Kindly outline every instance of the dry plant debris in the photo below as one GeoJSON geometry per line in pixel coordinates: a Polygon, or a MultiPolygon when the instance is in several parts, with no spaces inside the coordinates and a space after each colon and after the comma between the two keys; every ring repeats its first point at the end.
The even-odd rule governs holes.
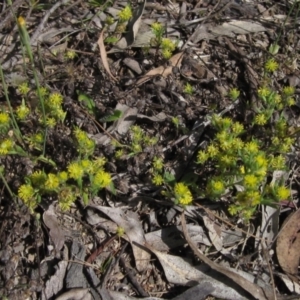
{"type": "Polygon", "coordinates": [[[142,299],[254,299],[269,300],[299,298],[299,120],[300,106],[298,2],[206,0],[202,1],[114,1],[18,1],[3,1],[0,5],[0,176],[1,187],[0,208],[0,298],[12,300],[37,299],[53,300],[142,299]]]}

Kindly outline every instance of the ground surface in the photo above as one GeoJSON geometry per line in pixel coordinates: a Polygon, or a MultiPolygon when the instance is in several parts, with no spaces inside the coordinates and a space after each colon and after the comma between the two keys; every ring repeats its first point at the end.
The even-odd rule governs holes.
{"type": "MultiPolygon", "coordinates": [[[[37,71],[41,86],[63,95],[63,108],[67,113],[64,121],[48,131],[44,155],[55,163],[31,159],[40,155],[39,149],[31,149],[28,142],[26,150],[32,156],[2,155],[0,161],[5,170],[3,177],[14,194],[26,177],[39,168],[47,172],[62,171],[78,154],[71,135],[75,125],[81,127],[96,143],[95,156],[105,156],[107,160],[106,169],[112,176],[116,193],[107,188],[88,200],[87,206],[79,196],[68,211],[62,211],[55,196],[45,196],[31,214],[18,198],[14,202],[5,184],[1,182],[0,223],[0,296],[4,299],[127,299],[143,297],[147,299],[205,299],[209,296],[225,299],[287,299],[299,293],[297,274],[299,257],[295,250],[299,242],[297,214],[298,194],[298,142],[297,137],[289,156],[287,176],[292,192],[292,202],[281,213],[279,209],[260,206],[249,222],[244,222],[237,216],[232,217],[227,212],[230,196],[214,201],[194,193],[194,202],[184,210],[161,194],[161,188],[152,183],[151,164],[155,155],[164,158],[164,168],[179,181],[189,175],[199,187],[203,186],[211,171],[196,164],[197,151],[213,138],[213,133],[207,121],[213,113],[222,113],[238,120],[246,126],[251,112],[251,105],[257,101],[257,89],[265,84],[264,63],[270,57],[269,46],[276,42],[281,47],[276,57],[279,67],[272,75],[270,84],[278,91],[284,86],[295,86],[295,104],[286,112],[290,129],[297,133],[299,109],[298,105],[299,79],[298,61],[299,51],[299,5],[292,2],[256,1],[163,1],[132,4],[133,12],[144,12],[127,30],[125,47],[105,45],[106,53],[101,50],[101,32],[107,16],[117,17],[126,2],[44,1],[28,6],[28,1],[13,1],[12,6],[1,4],[0,31],[0,58],[12,108],[19,106],[23,98],[18,91],[19,82],[27,81],[34,85],[33,68],[37,71]],[[139,125],[146,136],[158,138],[154,145],[146,146],[137,154],[126,153],[118,160],[112,138],[125,145],[131,145],[130,125],[139,125]],[[150,26],[154,22],[161,22],[165,28],[165,35],[177,42],[177,47],[170,59],[163,59],[158,47],[151,47],[152,32],[150,26]],[[22,55],[20,39],[16,19],[19,15],[25,18],[35,62],[34,68],[22,55]],[[236,88],[241,92],[238,101],[232,102],[227,95],[231,88],[236,88]],[[86,95],[95,103],[92,110],[78,98],[80,94],[86,95]],[[121,118],[114,122],[106,122],[116,109],[123,112],[121,118]],[[286,227],[283,237],[276,249],[276,237],[286,227]],[[193,91],[190,95],[184,92],[187,82],[192,86],[193,91]],[[75,51],[75,59],[65,58],[68,50],[75,51]],[[119,227],[125,230],[125,235],[121,237],[115,235],[119,227]],[[283,227],[283,221],[291,215],[293,220],[283,227]],[[195,256],[192,243],[202,252],[195,256]],[[289,262],[288,266],[281,264],[283,256],[289,262]],[[176,127],[172,121],[175,116],[179,122],[176,127]],[[187,223],[184,227],[183,212],[187,223]]],[[[22,134],[36,133],[38,121],[33,118],[21,125],[22,134]]],[[[3,83],[0,87],[0,106],[7,109],[3,83]]],[[[32,90],[27,98],[33,111],[36,105],[32,90]]],[[[112,34],[109,27],[104,34],[104,38],[112,34]]]]}

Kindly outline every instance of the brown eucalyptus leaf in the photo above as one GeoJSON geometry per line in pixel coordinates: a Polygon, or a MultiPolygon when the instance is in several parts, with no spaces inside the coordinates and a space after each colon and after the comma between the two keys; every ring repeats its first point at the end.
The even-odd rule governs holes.
{"type": "Polygon", "coordinates": [[[64,245],[65,239],[65,235],[62,229],[59,224],[59,222],[55,213],[53,209],[51,207],[46,211],[44,212],[43,216],[43,220],[45,224],[49,229],[49,234],[52,241],[54,245],[56,253],[57,253],[61,250],[64,245]]]}
{"type": "Polygon", "coordinates": [[[295,211],[284,223],[278,237],[276,247],[277,257],[280,265],[284,272],[294,281],[298,282],[297,276],[300,256],[300,210],[295,211]]]}

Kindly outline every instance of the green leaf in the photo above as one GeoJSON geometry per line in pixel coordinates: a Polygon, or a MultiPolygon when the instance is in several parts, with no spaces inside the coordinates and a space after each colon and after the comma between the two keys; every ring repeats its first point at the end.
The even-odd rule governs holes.
{"type": "Polygon", "coordinates": [[[121,115],[122,117],[122,111],[118,110],[113,110],[115,111],[111,114],[104,117],[99,120],[102,122],[112,122],[117,120],[120,119],[121,115]]]}
{"type": "Polygon", "coordinates": [[[81,102],[81,103],[84,107],[88,109],[89,113],[94,114],[95,103],[92,98],[91,98],[85,94],[84,94],[77,90],[78,97],[78,101],[81,102]]]}
{"type": "Polygon", "coordinates": [[[168,183],[174,183],[175,181],[175,179],[174,175],[169,172],[165,172],[164,175],[164,180],[168,183]]]}

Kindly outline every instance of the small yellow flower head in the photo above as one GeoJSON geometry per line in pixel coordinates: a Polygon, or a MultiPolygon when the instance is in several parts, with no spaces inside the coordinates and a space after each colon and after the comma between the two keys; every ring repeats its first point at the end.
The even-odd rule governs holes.
{"type": "Polygon", "coordinates": [[[247,174],[246,176],[245,174],[244,181],[243,179],[244,184],[247,189],[255,189],[259,183],[259,181],[257,177],[255,175],[251,174],[247,174]]]}
{"type": "Polygon", "coordinates": [[[97,157],[93,162],[95,167],[99,169],[101,168],[106,164],[107,160],[104,156],[100,156],[102,157],[97,157]]]}
{"type": "Polygon", "coordinates": [[[33,186],[38,187],[44,186],[45,181],[47,180],[47,176],[46,175],[43,171],[39,170],[37,171],[36,171],[32,174],[29,176],[32,184],[33,186]]]}
{"type": "Polygon", "coordinates": [[[228,210],[229,214],[231,214],[233,216],[237,214],[240,210],[239,206],[233,204],[229,206],[228,210]]]}
{"type": "Polygon", "coordinates": [[[30,113],[30,109],[24,104],[26,103],[22,103],[21,105],[17,107],[16,112],[17,118],[20,120],[25,120],[29,114],[30,113]]]}
{"type": "Polygon", "coordinates": [[[134,144],[131,145],[131,148],[134,153],[138,153],[142,151],[142,146],[139,144],[134,143],[134,144]]]}
{"type": "Polygon", "coordinates": [[[239,138],[236,138],[232,139],[232,145],[235,150],[241,150],[244,146],[244,142],[239,138]]]}
{"type": "Polygon", "coordinates": [[[24,96],[27,95],[30,90],[29,86],[27,82],[25,82],[23,83],[18,86],[18,90],[20,94],[24,96]]]}
{"type": "Polygon", "coordinates": [[[243,124],[242,124],[238,122],[234,122],[232,125],[232,132],[236,134],[237,135],[241,134],[244,130],[244,128],[243,124]]]}
{"type": "Polygon", "coordinates": [[[72,50],[68,50],[67,52],[66,50],[65,56],[66,58],[71,60],[75,58],[76,56],[76,52],[72,50]]]}
{"type": "Polygon", "coordinates": [[[261,154],[257,155],[254,159],[255,160],[258,167],[267,167],[268,163],[268,162],[266,158],[263,154],[261,154]]]}
{"type": "Polygon", "coordinates": [[[192,95],[194,93],[194,89],[192,85],[190,83],[186,83],[186,85],[184,87],[183,91],[185,94],[192,95]]]}
{"type": "Polygon", "coordinates": [[[225,186],[223,181],[218,179],[213,179],[208,183],[207,187],[207,191],[210,196],[214,197],[218,197],[222,195],[225,191],[225,186]]]}
{"type": "Polygon", "coordinates": [[[240,91],[238,89],[234,88],[232,88],[231,90],[230,88],[228,95],[232,101],[235,101],[240,95],[240,91]]]}
{"type": "Polygon", "coordinates": [[[172,53],[175,50],[176,46],[174,42],[168,38],[163,38],[161,42],[161,45],[162,49],[167,49],[171,51],[172,53]]]}
{"type": "Polygon", "coordinates": [[[179,182],[180,183],[176,183],[174,187],[174,192],[176,199],[177,203],[183,206],[189,205],[192,201],[193,200],[192,195],[188,187],[183,183],[179,182]]]}
{"type": "Polygon", "coordinates": [[[255,116],[255,118],[254,123],[258,125],[262,125],[261,126],[266,124],[267,123],[267,119],[265,114],[263,113],[261,113],[255,116]]]}
{"type": "Polygon", "coordinates": [[[247,143],[246,143],[244,148],[245,150],[246,151],[253,154],[257,153],[259,150],[259,146],[257,142],[256,141],[252,141],[247,143]]]}
{"type": "Polygon", "coordinates": [[[111,176],[109,173],[102,170],[99,170],[95,175],[93,181],[93,186],[99,188],[104,188],[110,185],[112,181],[111,176]]]}
{"type": "Polygon", "coordinates": [[[273,100],[275,104],[279,105],[280,104],[282,103],[282,98],[280,94],[276,93],[275,95],[274,93],[274,100],[273,100]]]}
{"type": "Polygon", "coordinates": [[[295,87],[291,86],[287,86],[283,88],[283,94],[288,97],[294,95],[295,91],[295,87]]]}
{"type": "Polygon", "coordinates": [[[272,167],[276,170],[282,170],[284,169],[286,164],[286,161],[285,156],[284,158],[281,154],[275,157],[271,157],[270,162],[271,167],[272,167]]]}
{"type": "Polygon", "coordinates": [[[20,186],[18,190],[18,197],[24,201],[25,203],[32,199],[34,197],[35,193],[35,191],[33,187],[29,184],[24,184],[20,186]]]}
{"type": "Polygon", "coordinates": [[[59,205],[62,210],[62,211],[66,211],[70,209],[71,205],[73,204],[76,199],[77,196],[72,189],[72,188],[67,187],[62,189],[61,189],[58,194],[58,197],[59,205]]]}
{"type": "Polygon", "coordinates": [[[163,159],[155,156],[153,159],[153,163],[152,164],[154,169],[158,171],[161,171],[162,170],[164,166],[164,162],[163,159]]]}
{"type": "Polygon", "coordinates": [[[82,178],[84,174],[84,171],[81,165],[77,162],[73,162],[67,167],[69,175],[69,177],[74,179],[77,180],[82,178]]]}
{"type": "Polygon", "coordinates": [[[51,106],[60,106],[62,104],[63,100],[63,96],[59,93],[52,93],[49,97],[49,101],[51,104],[51,106]]]}
{"type": "Polygon", "coordinates": [[[2,128],[4,130],[9,128],[10,122],[10,118],[9,114],[4,112],[0,112],[0,132],[2,128]]]}
{"type": "Polygon", "coordinates": [[[46,126],[50,128],[54,128],[55,127],[57,122],[56,122],[55,118],[51,117],[47,117],[46,120],[46,126]]]}
{"type": "Polygon", "coordinates": [[[154,33],[162,33],[164,29],[161,23],[157,22],[155,22],[151,24],[151,27],[154,33]]]}
{"type": "Polygon", "coordinates": [[[272,140],[272,144],[275,146],[278,146],[280,144],[280,140],[277,136],[273,136],[275,137],[272,137],[271,142],[272,140]]]}
{"type": "Polygon", "coordinates": [[[59,179],[57,175],[49,173],[51,174],[48,174],[47,179],[45,183],[45,185],[46,189],[51,190],[56,190],[59,186],[59,179]]]}
{"type": "Polygon", "coordinates": [[[208,153],[209,157],[214,158],[219,152],[219,150],[217,146],[213,144],[210,144],[207,148],[207,155],[208,153]]]}
{"type": "Polygon", "coordinates": [[[132,10],[130,6],[131,5],[126,5],[125,8],[120,11],[118,15],[119,17],[119,22],[125,22],[129,20],[132,16],[132,10]]]}
{"type": "Polygon", "coordinates": [[[235,158],[231,157],[233,156],[226,155],[224,155],[220,157],[220,162],[221,162],[223,166],[227,167],[232,165],[235,161],[235,158]]]}
{"type": "Polygon", "coordinates": [[[267,87],[262,87],[258,89],[258,96],[262,98],[264,98],[270,95],[272,91],[267,87]]]}
{"type": "Polygon", "coordinates": [[[291,106],[295,105],[296,102],[294,98],[290,97],[286,100],[287,105],[290,106],[291,106]]]}
{"type": "Polygon", "coordinates": [[[226,129],[232,126],[233,122],[231,118],[226,117],[224,118],[223,118],[221,122],[223,124],[221,125],[223,129],[226,129]]]}
{"type": "Polygon", "coordinates": [[[286,200],[290,197],[290,190],[284,186],[280,186],[276,188],[275,187],[276,195],[277,196],[279,201],[286,200]]]}
{"type": "Polygon", "coordinates": [[[277,70],[278,68],[278,63],[274,60],[276,59],[271,58],[270,60],[269,58],[265,64],[265,70],[271,73],[277,70]]]}
{"type": "Polygon", "coordinates": [[[85,172],[88,173],[92,171],[93,169],[93,165],[92,161],[91,161],[87,159],[84,159],[80,161],[80,163],[85,172]]]}
{"type": "Polygon", "coordinates": [[[68,179],[68,173],[64,171],[60,172],[57,174],[58,180],[59,178],[60,183],[63,183],[67,181],[68,179]]]}
{"type": "MultiPolygon", "coordinates": [[[[40,93],[42,97],[44,97],[48,95],[49,93],[48,89],[45,87],[41,87],[40,89],[40,93]]],[[[36,93],[37,95],[37,90],[36,93]]]]}
{"type": "Polygon", "coordinates": [[[26,23],[25,19],[21,16],[19,17],[18,18],[18,22],[19,26],[23,27],[27,24],[26,23]]]}
{"type": "Polygon", "coordinates": [[[163,177],[159,174],[154,174],[152,180],[153,184],[157,185],[158,186],[163,184],[164,182],[164,181],[163,177]]]}
{"type": "Polygon", "coordinates": [[[0,144],[0,155],[4,155],[8,154],[11,150],[13,150],[14,143],[13,141],[9,139],[7,139],[3,140],[0,144]]]}
{"type": "Polygon", "coordinates": [[[197,163],[201,164],[205,163],[208,160],[209,156],[207,152],[201,150],[198,152],[197,159],[197,163]]]}
{"type": "Polygon", "coordinates": [[[259,204],[260,204],[261,200],[261,196],[259,192],[257,191],[248,191],[247,194],[248,197],[250,201],[249,200],[250,204],[249,202],[250,205],[255,206],[259,204]]]}
{"type": "Polygon", "coordinates": [[[123,149],[120,149],[115,152],[115,156],[117,159],[121,159],[123,156],[125,154],[123,149]]]}
{"type": "Polygon", "coordinates": [[[221,130],[223,131],[217,133],[216,138],[219,142],[220,144],[227,141],[228,139],[228,134],[225,130],[221,130]]]}
{"type": "Polygon", "coordinates": [[[125,229],[122,227],[118,226],[117,229],[116,234],[120,237],[122,237],[125,233],[125,229]]]}
{"type": "Polygon", "coordinates": [[[163,48],[162,53],[163,58],[168,59],[170,59],[172,56],[172,52],[168,49],[164,49],[163,48]]]}

